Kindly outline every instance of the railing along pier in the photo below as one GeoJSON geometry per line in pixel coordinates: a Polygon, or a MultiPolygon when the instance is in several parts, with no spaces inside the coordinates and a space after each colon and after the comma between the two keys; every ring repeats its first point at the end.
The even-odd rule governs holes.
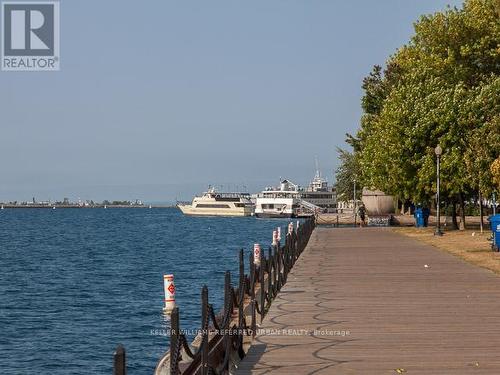
{"type": "MultiPolygon", "coordinates": [[[[203,286],[201,293],[201,323],[199,333],[190,345],[180,326],[180,311],[177,306],[171,312],[170,349],[159,362],[155,370],[155,375],[228,374],[232,373],[238,363],[245,355],[257,330],[257,315],[262,322],[274,299],[285,283],[289,273],[298,258],[305,248],[315,226],[315,218],[310,218],[295,228],[289,227],[283,247],[278,241],[268,249],[268,256],[264,256],[264,251],[252,252],[248,256],[249,272],[245,275],[244,252],[242,248],[239,253],[239,270],[237,287],[233,286],[231,272],[226,270],[224,288],[224,305],[219,314],[215,313],[213,306],[209,302],[208,286],[203,286]],[[260,259],[253,258],[258,252],[260,259]]],[[[115,356],[115,366],[117,366],[117,361],[115,356]]]]}

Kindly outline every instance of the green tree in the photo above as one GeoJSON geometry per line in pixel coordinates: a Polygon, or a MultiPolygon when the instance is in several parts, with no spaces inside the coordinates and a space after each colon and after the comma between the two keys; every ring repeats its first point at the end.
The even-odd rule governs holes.
{"type": "Polygon", "coordinates": [[[494,185],[497,191],[500,191],[500,157],[499,157],[491,164],[490,169],[493,176],[494,185]]]}
{"type": "Polygon", "coordinates": [[[354,185],[356,182],[356,198],[360,200],[361,194],[361,187],[363,186],[363,182],[361,179],[361,173],[359,164],[354,153],[339,148],[337,149],[340,165],[336,171],[336,182],[335,186],[338,199],[344,201],[352,200],[354,196],[354,185]]]}
{"type": "Polygon", "coordinates": [[[500,75],[500,15],[497,10],[498,0],[466,0],[462,9],[450,8],[432,15],[423,16],[415,25],[415,34],[408,44],[399,49],[388,61],[386,70],[376,66],[363,83],[364,95],[362,101],[363,114],[359,132],[347,140],[354,148],[354,158],[359,163],[362,179],[370,188],[378,188],[403,200],[408,199],[418,202],[431,201],[436,191],[436,174],[434,148],[439,143],[443,149],[442,164],[442,196],[454,206],[459,203],[464,218],[466,199],[490,193],[492,184],[491,163],[499,154],[499,102],[500,88],[498,80],[500,75]]]}

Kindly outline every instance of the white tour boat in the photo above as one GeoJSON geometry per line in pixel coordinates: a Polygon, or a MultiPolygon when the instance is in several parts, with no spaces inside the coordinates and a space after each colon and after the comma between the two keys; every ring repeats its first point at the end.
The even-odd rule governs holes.
{"type": "Polygon", "coordinates": [[[316,175],[310,183],[305,189],[300,191],[300,195],[303,201],[307,202],[318,207],[322,212],[329,213],[333,213],[337,212],[337,202],[336,191],[334,187],[329,185],[328,184],[327,180],[322,177],[318,167],[317,168],[316,175]]]}
{"type": "Polygon", "coordinates": [[[204,216],[250,216],[253,214],[254,206],[250,199],[250,194],[246,193],[229,193],[217,192],[215,189],[211,188],[206,192],[201,195],[203,196],[197,196],[192,200],[191,204],[185,203],[178,203],[177,206],[185,215],[204,216]]]}
{"type": "Polygon", "coordinates": [[[300,208],[300,203],[301,201],[298,186],[286,179],[280,182],[280,186],[276,188],[268,188],[257,195],[256,199],[255,216],[260,217],[273,217],[277,218],[282,217],[286,218],[291,217],[296,217],[300,208]]]}

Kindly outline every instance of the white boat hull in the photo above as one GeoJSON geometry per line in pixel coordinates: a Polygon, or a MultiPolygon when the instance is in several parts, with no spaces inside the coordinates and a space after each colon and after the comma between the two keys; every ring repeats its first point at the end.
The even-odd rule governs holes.
{"type": "Polygon", "coordinates": [[[286,213],[268,212],[262,212],[258,213],[255,213],[255,216],[259,218],[291,218],[295,217],[295,215],[290,213],[286,213]]]}
{"type": "Polygon", "coordinates": [[[279,218],[286,218],[295,217],[297,211],[296,207],[299,201],[298,197],[298,193],[288,193],[292,196],[288,197],[262,197],[258,196],[256,200],[255,216],[265,218],[263,217],[272,218],[272,217],[279,218]]]}
{"type": "Polygon", "coordinates": [[[177,206],[183,214],[191,216],[219,216],[238,217],[251,216],[253,213],[253,209],[249,207],[239,207],[223,209],[211,208],[193,208],[192,205],[183,205],[179,204],[177,206]]]}

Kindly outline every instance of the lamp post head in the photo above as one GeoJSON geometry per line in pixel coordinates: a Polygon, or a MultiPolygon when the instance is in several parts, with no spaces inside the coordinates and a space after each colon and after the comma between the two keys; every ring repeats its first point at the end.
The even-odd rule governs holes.
{"type": "Polygon", "coordinates": [[[435,153],[439,158],[442,154],[442,147],[441,149],[440,145],[437,145],[434,151],[435,151],[435,153]]]}

